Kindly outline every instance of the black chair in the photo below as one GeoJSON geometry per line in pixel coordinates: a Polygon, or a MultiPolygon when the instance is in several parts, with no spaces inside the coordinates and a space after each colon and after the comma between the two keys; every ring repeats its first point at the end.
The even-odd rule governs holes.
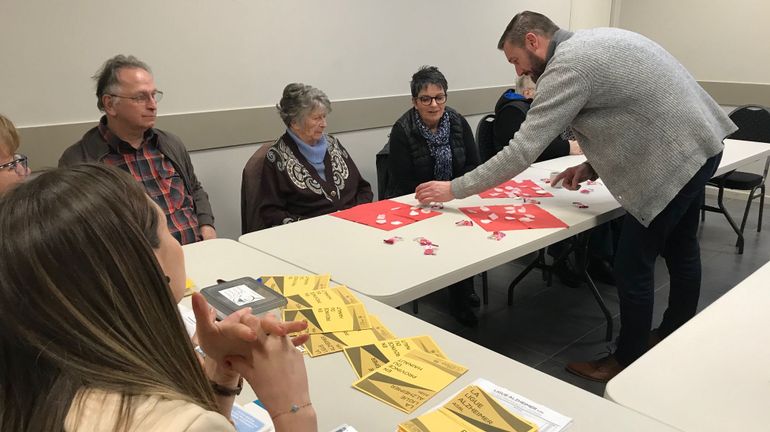
{"type": "Polygon", "coordinates": [[[378,200],[382,200],[386,198],[387,192],[387,185],[389,181],[388,165],[389,149],[389,142],[387,142],[381,150],[376,155],[376,167],[378,186],[377,185],[378,200]]]}
{"type": "Polygon", "coordinates": [[[481,118],[477,126],[476,133],[476,141],[479,153],[481,163],[484,163],[497,153],[497,150],[494,146],[494,127],[495,115],[494,113],[488,114],[481,118]]]}
{"type": "Polygon", "coordinates": [[[260,218],[260,208],[262,200],[260,193],[261,176],[267,151],[272,147],[273,143],[264,144],[250,157],[245,166],[242,173],[241,196],[241,212],[242,234],[244,234],[266,228],[266,223],[260,218]]]}
{"type": "MultiPolygon", "coordinates": [[[[758,219],[757,232],[761,231],[765,189],[765,182],[770,164],[770,156],[765,163],[763,174],[758,174],[739,171],[734,171],[712,178],[706,185],[718,188],[717,207],[705,205],[705,198],[701,210],[701,220],[705,220],[705,211],[711,211],[724,214],[729,223],[738,236],[736,244],[739,254],[743,254],[744,244],[744,238],[743,234],[753,200],[759,198],[760,202],[758,219]],[[741,224],[737,225],[725,207],[723,199],[725,189],[749,191],[747,202],[741,224]]],[[[747,105],[735,109],[728,115],[739,129],[728,137],[733,139],[753,141],[770,143],[770,110],[761,106],[747,105]]]]}

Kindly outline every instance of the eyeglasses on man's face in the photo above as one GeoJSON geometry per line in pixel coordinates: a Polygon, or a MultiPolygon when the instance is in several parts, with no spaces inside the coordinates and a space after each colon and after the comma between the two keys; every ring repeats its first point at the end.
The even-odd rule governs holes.
{"type": "Polygon", "coordinates": [[[138,95],[134,96],[126,96],[114,94],[108,94],[109,96],[124,99],[128,99],[138,104],[147,104],[152,99],[155,103],[160,102],[163,98],[164,92],[157,90],[150,93],[142,93],[138,95]]]}
{"type": "Polygon", "coordinates": [[[28,173],[28,159],[26,155],[20,154],[14,154],[12,161],[6,163],[0,164],[0,172],[14,171],[17,175],[22,176],[26,176],[28,173]]]}
{"type": "Polygon", "coordinates": [[[436,96],[429,96],[425,95],[416,97],[420,104],[427,106],[431,105],[435,99],[436,104],[441,105],[447,102],[447,94],[440,94],[436,96]]]}

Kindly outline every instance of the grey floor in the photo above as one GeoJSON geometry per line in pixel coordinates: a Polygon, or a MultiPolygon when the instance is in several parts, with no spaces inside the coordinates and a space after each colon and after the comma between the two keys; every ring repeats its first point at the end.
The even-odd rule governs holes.
{"type": "MultiPolygon", "coordinates": [[[[463,327],[448,313],[446,293],[442,290],[420,299],[417,317],[529,366],[598,395],[603,395],[604,385],[579,378],[565,371],[564,366],[570,361],[595,359],[606,354],[611,347],[605,340],[606,322],[587,286],[568,288],[555,277],[551,287],[546,287],[539,270],[535,270],[516,287],[513,306],[507,306],[507,288],[509,283],[524,267],[531,257],[526,257],[489,271],[489,304],[478,309],[479,325],[474,328],[463,327]]],[[[734,246],[737,237],[721,214],[708,213],[700,229],[703,278],[699,310],[706,307],[754,271],[770,260],[770,228],[767,213],[763,218],[763,231],[757,234],[758,199],[754,204],[747,224],[744,255],[738,255],[734,246]]],[[[656,267],[656,289],[654,327],[659,323],[667,303],[668,279],[665,263],[659,258],[656,267]]],[[[614,332],[617,337],[619,322],[618,296],[614,286],[596,284],[614,318],[614,332]]],[[[746,201],[726,200],[727,207],[739,223],[746,201]]],[[[412,305],[404,305],[400,309],[412,315],[412,305]]],[[[481,296],[480,277],[476,281],[477,293],[481,296]]]]}

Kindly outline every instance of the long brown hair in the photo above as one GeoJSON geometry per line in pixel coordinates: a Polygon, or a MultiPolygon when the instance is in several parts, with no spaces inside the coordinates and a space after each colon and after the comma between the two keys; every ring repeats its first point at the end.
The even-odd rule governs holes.
{"type": "Polygon", "coordinates": [[[148,197],[129,175],[107,165],[85,165],[46,172],[11,191],[0,200],[0,431],[63,431],[64,421],[79,390],[98,389],[123,395],[115,430],[126,429],[131,425],[133,397],[149,395],[189,401],[209,410],[217,409],[207,380],[194,354],[163,272],[144,233],[154,233],[159,218],[148,197]]]}

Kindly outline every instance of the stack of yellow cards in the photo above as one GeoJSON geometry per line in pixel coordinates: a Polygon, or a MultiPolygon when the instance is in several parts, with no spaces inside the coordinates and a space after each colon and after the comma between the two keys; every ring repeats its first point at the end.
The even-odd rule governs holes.
{"type": "Polygon", "coordinates": [[[303,292],[328,288],[330,280],[330,275],[282,275],[280,276],[263,276],[260,278],[266,286],[286,296],[303,292]]]}
{"type": "Polygon", "coordinates": [[[419,336],[417,337],[385,340],[364,345],[348,347],[344,349],[344,353],[359,379],[378,368],[415,349],[434,355],[440,358],[446,359],[446,356],[430,336],[419,336]]]}
{"type": "Polygon", "coordinates": [[[423,336],[398,339],[374,316],[369,315],[360,300],[345,286],[329,287],[330,276],[262,276],[262,281],[266,286],[284,295],[289,302],[283,312],[283,319],[287,321],[303,320],[308,322],[309,339],[305,344],[306,351],[311,357],[343,351],[359,379],[353,383],[353,387],[373,397],[409,414],[468,370],[464,367],[449,360],[430,336],[423,336]]]}
{"type": "Polygon", "coordinates": [[[283,319],[287,321],[302,320],[307,321],[310,338],[305,344],[306,352],[312,357],[341,351],[344,347],[372,343],[380,340],[391,339],[395,337],[375,316],[369,315],[360,300],[347,288],[343,286],[329,287],[330,275],[297,275],[295,276],[263,276],[262,281],[268,287],[283,294],[289,301],[283,313],[283,319]]]}
{"type": "Polygon", "coordinates": [[[407,413],[411,413],[432,397],[466,372],[466,368],[447,359],[438,357],[418,349],[413,349],[369,373],[353,383],[353,387],[387,404],[407,413]]]}
{"type": "Polygon", "coordinates": [[[477,386],[472,385],[465,388],[451,400],[437,410],[430,412],[399,425],[399,432],[484,432],[488,431],[501,432],[537,432],[537,426],[529,421],[515,415],[507,410],[492,396],[477,386]]]}

